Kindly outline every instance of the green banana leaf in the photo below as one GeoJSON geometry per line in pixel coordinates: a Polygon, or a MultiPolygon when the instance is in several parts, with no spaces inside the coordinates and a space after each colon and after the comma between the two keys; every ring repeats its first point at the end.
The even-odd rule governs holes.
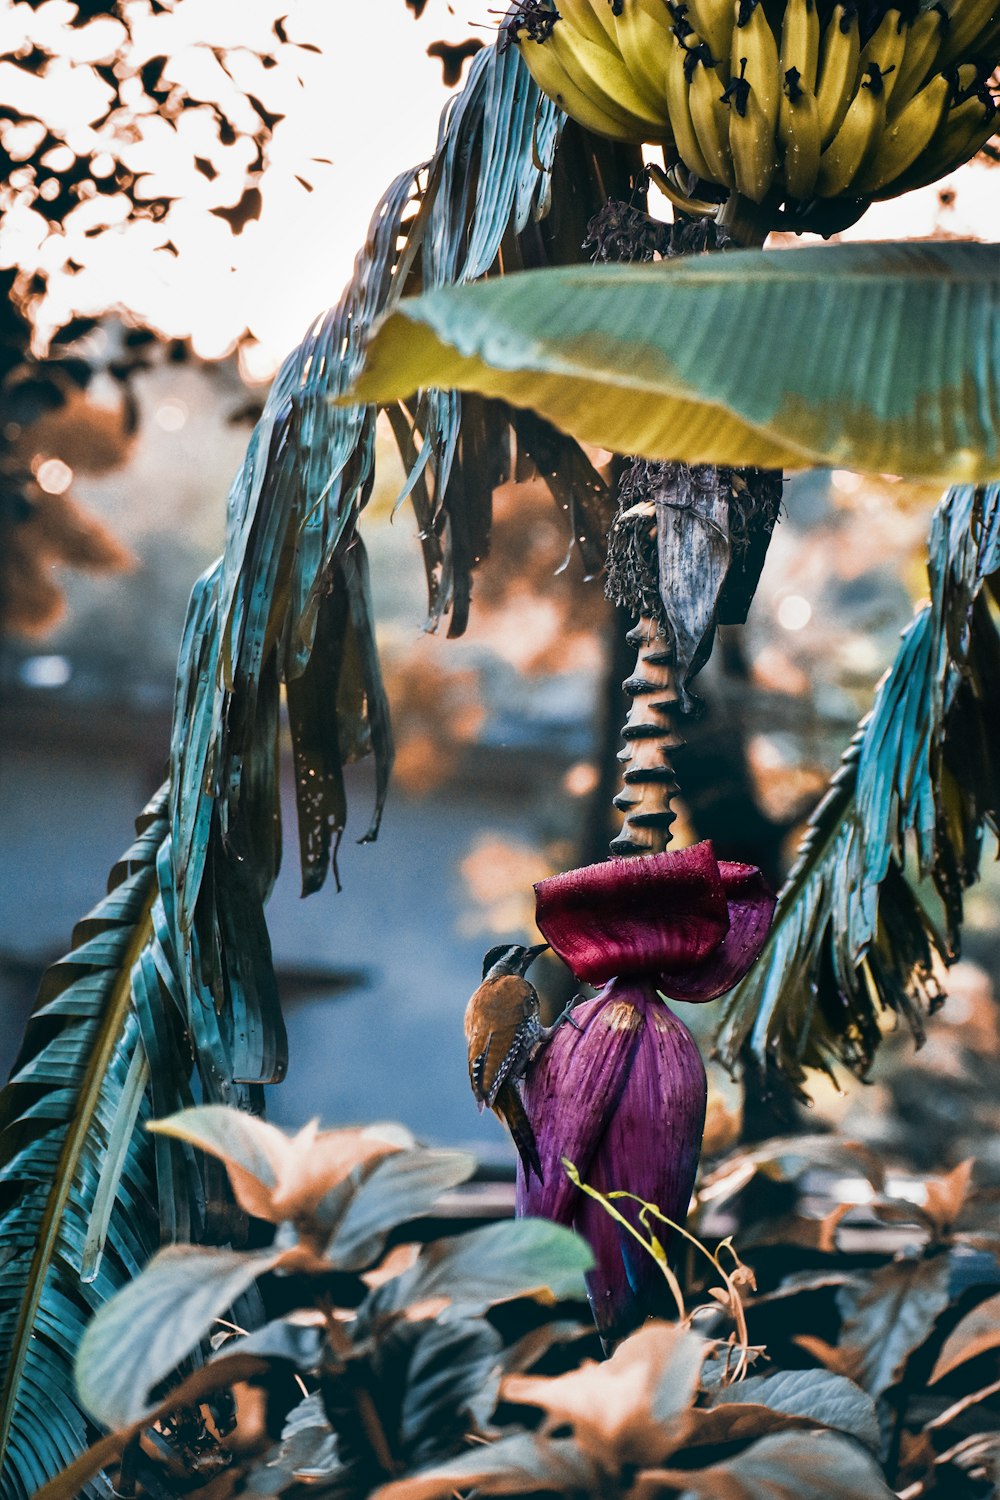
{"type": "Polygon", "coordinates": [[[654,265],[566,267],[435,291],[398,306],[379,323],[350,397],[386,403],[435,384],[532,408],[581,440],[649,458],[782,468],[831,465],[952,482],[985,482],[1000,473],[1000,257],[995,246],[947,242],[845,245],[696,257],[654,265]]]}
{"type": "Polygon", "coordinates": [[[802,1082],[809,1067],[832,1071],[838,1062],[864,1076],[879,1044],[879,1014],[892,1010],[923,1040],[925,1014],[941,1000],[932,973],[933,956],[952,963],[959,953],[963,891],[977,879],[984,827],[1000,828],[1000,743],[995,729],[1000,690],[1000,632],[987,598],[1000,579],[1000,485],[953,488],[935,512],[929,550],[931,601],[904,632],[898,655],[814,817],[784,889],[764,954],[728,1001],[716,1044],[721,1058],[732,1067],[747,1045],[760,1064],[777,1066],[791,1082],[802,1082]]]}

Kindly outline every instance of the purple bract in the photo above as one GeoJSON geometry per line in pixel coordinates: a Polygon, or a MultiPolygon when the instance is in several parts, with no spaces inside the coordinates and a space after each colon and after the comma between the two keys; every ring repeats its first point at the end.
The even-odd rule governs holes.
{"type": "MultiPolygon", "coordinates": [[[[597,1204],[577,1190],[561,1167],[563,1157],[574,1163],[584,1181],[603,1192],[622,1189],[656,1205],[669,1219],[683,1223],[694,1185],[704,1122],[707,1078],[698,1048],[688,1029],[664,1003],[657,991],[688,1002],[714,999],[741,979],[764,945],[775,901],[755,867],[716,862],[710,843],[683,850],[589,866],[537,884],[537,926],[579,979],[606,986],[600,995],[573,1011],[579,1030],[564,1024],[539,1056],[524,1085],[524,1102],[538,1142],[544,1181],[518,1179],[518,1214],[543,1216],[576,1228],[590,1243],[598,1263],[587,1279],[596,1321],[605,1338],[613,1342],[648,1316],[671,1310],[664,1277],[651,1256],[597,1204]]],[[[638,1206],[619,1199],[619,1210],[637,1224],[638,1206]]],[[[658,1237],[667,1245],[670,1233],[658,1225],[658,1237]]]]}

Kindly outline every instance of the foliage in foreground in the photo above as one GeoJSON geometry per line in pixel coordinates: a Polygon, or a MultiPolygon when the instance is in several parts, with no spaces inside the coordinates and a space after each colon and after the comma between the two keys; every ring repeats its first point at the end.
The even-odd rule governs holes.
{"type": "MultiPolygon", "coordinates": [[[[424,1500],[474,1488],[484,1493],[710,1497],[728,1500],[879,1500],[903,1492],[909,1499],[981,1500],[1000,1471],[1000,1316],[996,1194],[974,1190],[969,1162],[926,1185],[923,1206],[893,1197],[880,1164],[862,1146],[820,1135],[785,1139],[727,1158],[706,1181],[696,1215],[742,1217],[757,1273],[721,1274],[722,1254],[711,1255],[708,1283],[688,1271],[695,1309],[675,1322],[650,1322],[598,1364],[595,1340],[556,1299],[580,1299],[589,1252],[571,1233],[537,1219],[500,1223],[440,1237],[435,1202],[471,1173],[467,1156],[416,1149],[385,1128],[287,1136],[239,1113],[214,1108],[189,1111],[158,1127],[223,1158],[243,1207],[277,1228],[271,1246],[241,1253],[177,1247],[158,1255],[146,1272],[94,1319],[77,1361],[81,1394],[94,1414],[116,1430],[38,1497],[66,1500],[104,1463],[138,1495],[304,1495],[424,1500]],[[258,1332],[236,1337],[223,1317],[237,1292],[261,1275],[274,1317],[258,1332]],[[870,1198],[862,1211],[837,1203],[819,1219],[806,1196],[854,1179],[870,1198]],[[751,1222],[761,1191],[785,1195],[785,1212],[751,1222]],[[215,1330],[216,1353],[192,1370],[191,1353],[215,1330]],[[184,1359],[187,1376],[163,1398],[161,1382],[184,1359]]],[[[656,1254],[655,1209],[649,1205],[650,1249],[656,1254]]]]}

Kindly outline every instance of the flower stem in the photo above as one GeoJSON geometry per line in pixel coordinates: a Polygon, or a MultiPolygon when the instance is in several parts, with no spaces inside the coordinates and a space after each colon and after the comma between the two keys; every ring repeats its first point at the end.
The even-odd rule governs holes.
{"type": "Polygon", "coordinates": [[[626,639],[640,648],[634,673],[623,686],[633,701],[622,734],[625,745],[618,758],[623,765],[623,787],[613,805],[625,815],[622,828],[610,846],[612,854],[624,857],[658,853],[668,846],[675,817],[671,804],[678,788],[669,754],[684,744],[676,728],[679,700],[671,653],[655,619],[643,615],[626,639]]]}

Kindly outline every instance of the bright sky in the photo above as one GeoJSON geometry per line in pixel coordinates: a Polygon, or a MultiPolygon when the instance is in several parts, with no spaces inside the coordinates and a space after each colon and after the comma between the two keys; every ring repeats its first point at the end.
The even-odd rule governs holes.
{"type": "MultiPolygon", "coordinates": [[[[71,253],[84,270],[54,289],[49,311],[53,322],[74,311],[98,311],[116,303],[152,321],[171,336],[192,333],[199,354],[220,355],[248,325],[261,344],[248,361],[257,377],[267,376],[321,310],[339,297],[377,201],[394,176],[432,153],[446,93],[439,62],[426,56],[426,46],[438,37],[457,42],[477,32],[488,39],[494,0],[429,0],[420,23],[400,0],[181,0],[173,14],[154,17],[139,2],[132,31],[138,60],[168,52],[174,77],[198,96],[224,102],[230,85],[205,44],[276,51],[278,66],[265,73],[247,52],[231,60],[239,82],[285,118],[275,127],[263,189],[263,214],[234,238],[225,222],[205,212],[209,204],[236,202],[251,147],[233,147],[212,184],[191,171],[190,158],[215,140],[214,123],[206,111],[185,112],[176,131],[156,120],[143,125],[144,140],[116,143],[117,152],[132,170],[149,172],[148,193],[184,194],[169,215],[169,236],[180,255],[164,253],[165,225],[118,226],[88,238],[108,200],[92,200],[74,213],[68,238],[44,242],[44,222],[29,210],[8,215],[0,241],[0,263],[56,267],[71,253]],[[278,46],[270,25],[284,10],[288,36],[321,48],[320,54],[278,46]],[[313,184],[312,194],[296,180],[297,172],[313,184]]],[[[0,98],[39,109],[57,128],[97,113],[105,95],[85,62],[98,59],[121,38],[113,21],[73,31],[65,24],[74,7],[59,0],[34,13],[22,3],[0,13],[0,47],[31,39],[63,55],[42,80],[0,65],[0,98]]],[[[78,124],[70,145],[93,149],[94,133],[78,124]]],[[[253,115],[230,102],[228,113],[240,126],[253,127],[253,115]]]]}
{"type": "MultiPolygon", "coordinates": [[[[146,172],[148,192],[180,195],[165,224],[112,225],[95,236],[84,233],[108,219],[106,198],[92,199],[73,212],[67,239],[45,238],[44,222],[28,209],[8,214],[0,240],[0,263],[57,268],[69,252],[84,267],[76,277],[54,281],[49,313],[55,323],[74,311],[100,311],[117,303],[174,336],[192,335],[199,354],[221,355],[248,326],[258,343],[244,352],[248,375],[265,379],[322,308],[337,300],[376,202],[395,175],[431,154],[444,99],[440,64],[424,53],[429,41],[489,34],[502,0],[429,0],[420,24],[401,0],[224,0],[180,0],[173,15],[153,16],[136,0],[133,33],[138,61],[167,52],[173,76],[198,96],[219,101],[239,126],[252,127],[254,118],[206,44],[275,51],[279,64],[266,73],[248,52],[229,55],[237,82],[285,117],[276,126],[263,188],[263,212],[236,237],[207,208],[238,199],[251,147],[243,142],[220,155],[212,115],[200,109],[183,114],[174,129],[153,117],[132,140],[115,139],[114,150],[132,170],[146,172]],[[289,37],[320,47],[320,54],[277,45],[270,25],[283,8],[289,37]],[[221,175],[211,183],[191,171],[191,158],[211,147],[221,175]],[[315,186],[311,193],[295,179],[298,172],[315,186]],[[168,229],[177,257],[163,250],[168,229]]],[[[73,149],[95,149],[95,134],[79,121],[100,112],[103,87],[87,67],[120,41],[115,22],[97,22],[74,32],[68,26],[69,0],[51,0],[38,13],[19,3],[0,12],[0,47],[29,37],[61,55],[43,80],[0,65],[0,98],[31,105],[44,89],[43,113],[57,125],[74,126],[73,149]]],[[[874,207],[851,233],[852,239],[923,235],[938,225],[955,234],[1000,239],[1000,209],[994,175],[969,167],[958,175],[956,205],[941,213],[937,187],[874,207]]]]}

